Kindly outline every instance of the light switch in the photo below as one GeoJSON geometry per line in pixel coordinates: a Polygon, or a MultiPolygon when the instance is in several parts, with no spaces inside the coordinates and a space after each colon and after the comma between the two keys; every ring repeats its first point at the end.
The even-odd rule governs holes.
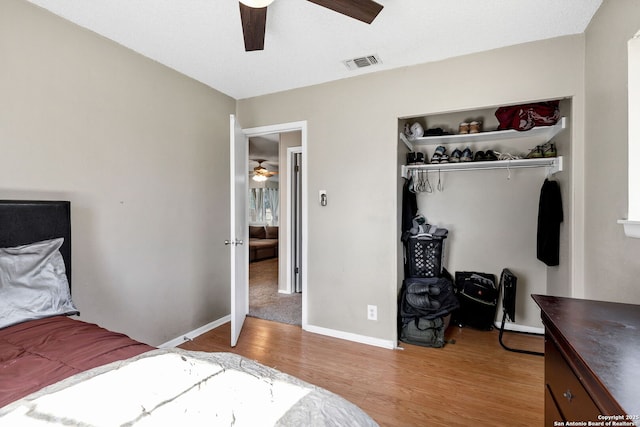
{"type": "Polygon", "coordinates": [[[327,205],[327,191],[325,190],[319,190],[319,201],[322,207],[327,205]]]}

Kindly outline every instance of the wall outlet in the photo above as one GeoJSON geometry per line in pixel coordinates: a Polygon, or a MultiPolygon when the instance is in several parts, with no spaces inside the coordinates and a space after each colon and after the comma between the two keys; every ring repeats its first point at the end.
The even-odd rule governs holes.
{"type": "Polygon", "coordinates": [[[367,316],[368,320],[377,320],[377,306],[373,305],[368,305],[367,308],[367,316]]]}

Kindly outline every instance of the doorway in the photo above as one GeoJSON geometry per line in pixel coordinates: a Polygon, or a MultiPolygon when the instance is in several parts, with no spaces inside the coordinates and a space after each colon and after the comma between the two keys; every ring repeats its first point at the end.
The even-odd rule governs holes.
{"type": "Polygon", "coordinates": [[[271,232],[277,228],[278,249],[275,253],[263,252],[249,261],[249,315],[270,320],[299,325],[304,328],[306,324],[306,295],[303,291],[305,287],[306,273],[302,267],[306,254],[304,219],[306,215],[302,158],[303,147],[306,134],[306,122],[243,130],[248,140],[249,148],[248,153],[250,182],[255,168],[262,166],[273,176],[263,182],[271,182],[260,186],[253,185],[249,197],[249,211],[254,210],[249,219],[250,229],[247,235],[251,238],[251,233],[256,231],[256,227],[268,227],[271,232]],[[291,149],[297,154],[297,164],[298,178],[293,187],[290,178],[294,176],[290,169],[291,149]],[[272,141],[271,157],[255,146],[269,144],[265,141],[272,141]],[[272,194],[277,190],[279,203],[264,200],[268,192],[272,194]],[[261,205],[262,214],[255,214],[255,209],[261,205]],[[278,153],[278,159],[273,156],[274,146],[278,153]],[[292,211],[292,200],[298,208],[292,211]],[[294,188],[298,190],[294,196],[291,192],[294,188]],[[295,222],[293,228],[291,224],[292,217],[295,222]],[[268,160],[259,164],[266,156],[268,160]]]}

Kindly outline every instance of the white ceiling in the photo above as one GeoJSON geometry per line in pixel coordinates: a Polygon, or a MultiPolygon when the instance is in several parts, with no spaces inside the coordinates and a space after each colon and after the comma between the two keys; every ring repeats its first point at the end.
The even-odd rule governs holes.
{"type": "Polygon", "coordinates": [[[346,78],[364,73],[396,68],[532,41],[583,32],[603,0],[376,0],[385,7],[375,21],[368,25],[304,0],[275,0],[268,8],[264,51],[245,52],[237,0],[27,0],[193,78],[234,98],[239,99],[346,78]],[[341,61],[378,53],[383,64],[349,72],[341,61]]]}

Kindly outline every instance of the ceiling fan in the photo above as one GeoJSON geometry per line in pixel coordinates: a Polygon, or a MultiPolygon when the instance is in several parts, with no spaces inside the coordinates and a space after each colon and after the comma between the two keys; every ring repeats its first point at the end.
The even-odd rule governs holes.
{"type": "Polygon", "coordinates": [[[257,181],[264,181],[279,173],[276,171],[270,171],[261,165],[267,160],[261,159],[253,159],[259,164],[253,170],[253,179],[257,181]]]}
{"type": "MultiPolygon", "coordinates": [[[[267,6],[274,0],[240,0],[239,3],[245,47],[245,51],[263,50],[266,24],[267,6]]],[[[369,24],[375,19],[382,9],[384,7],[372,0],[308,0],[308,1],[369,24]]]]}

